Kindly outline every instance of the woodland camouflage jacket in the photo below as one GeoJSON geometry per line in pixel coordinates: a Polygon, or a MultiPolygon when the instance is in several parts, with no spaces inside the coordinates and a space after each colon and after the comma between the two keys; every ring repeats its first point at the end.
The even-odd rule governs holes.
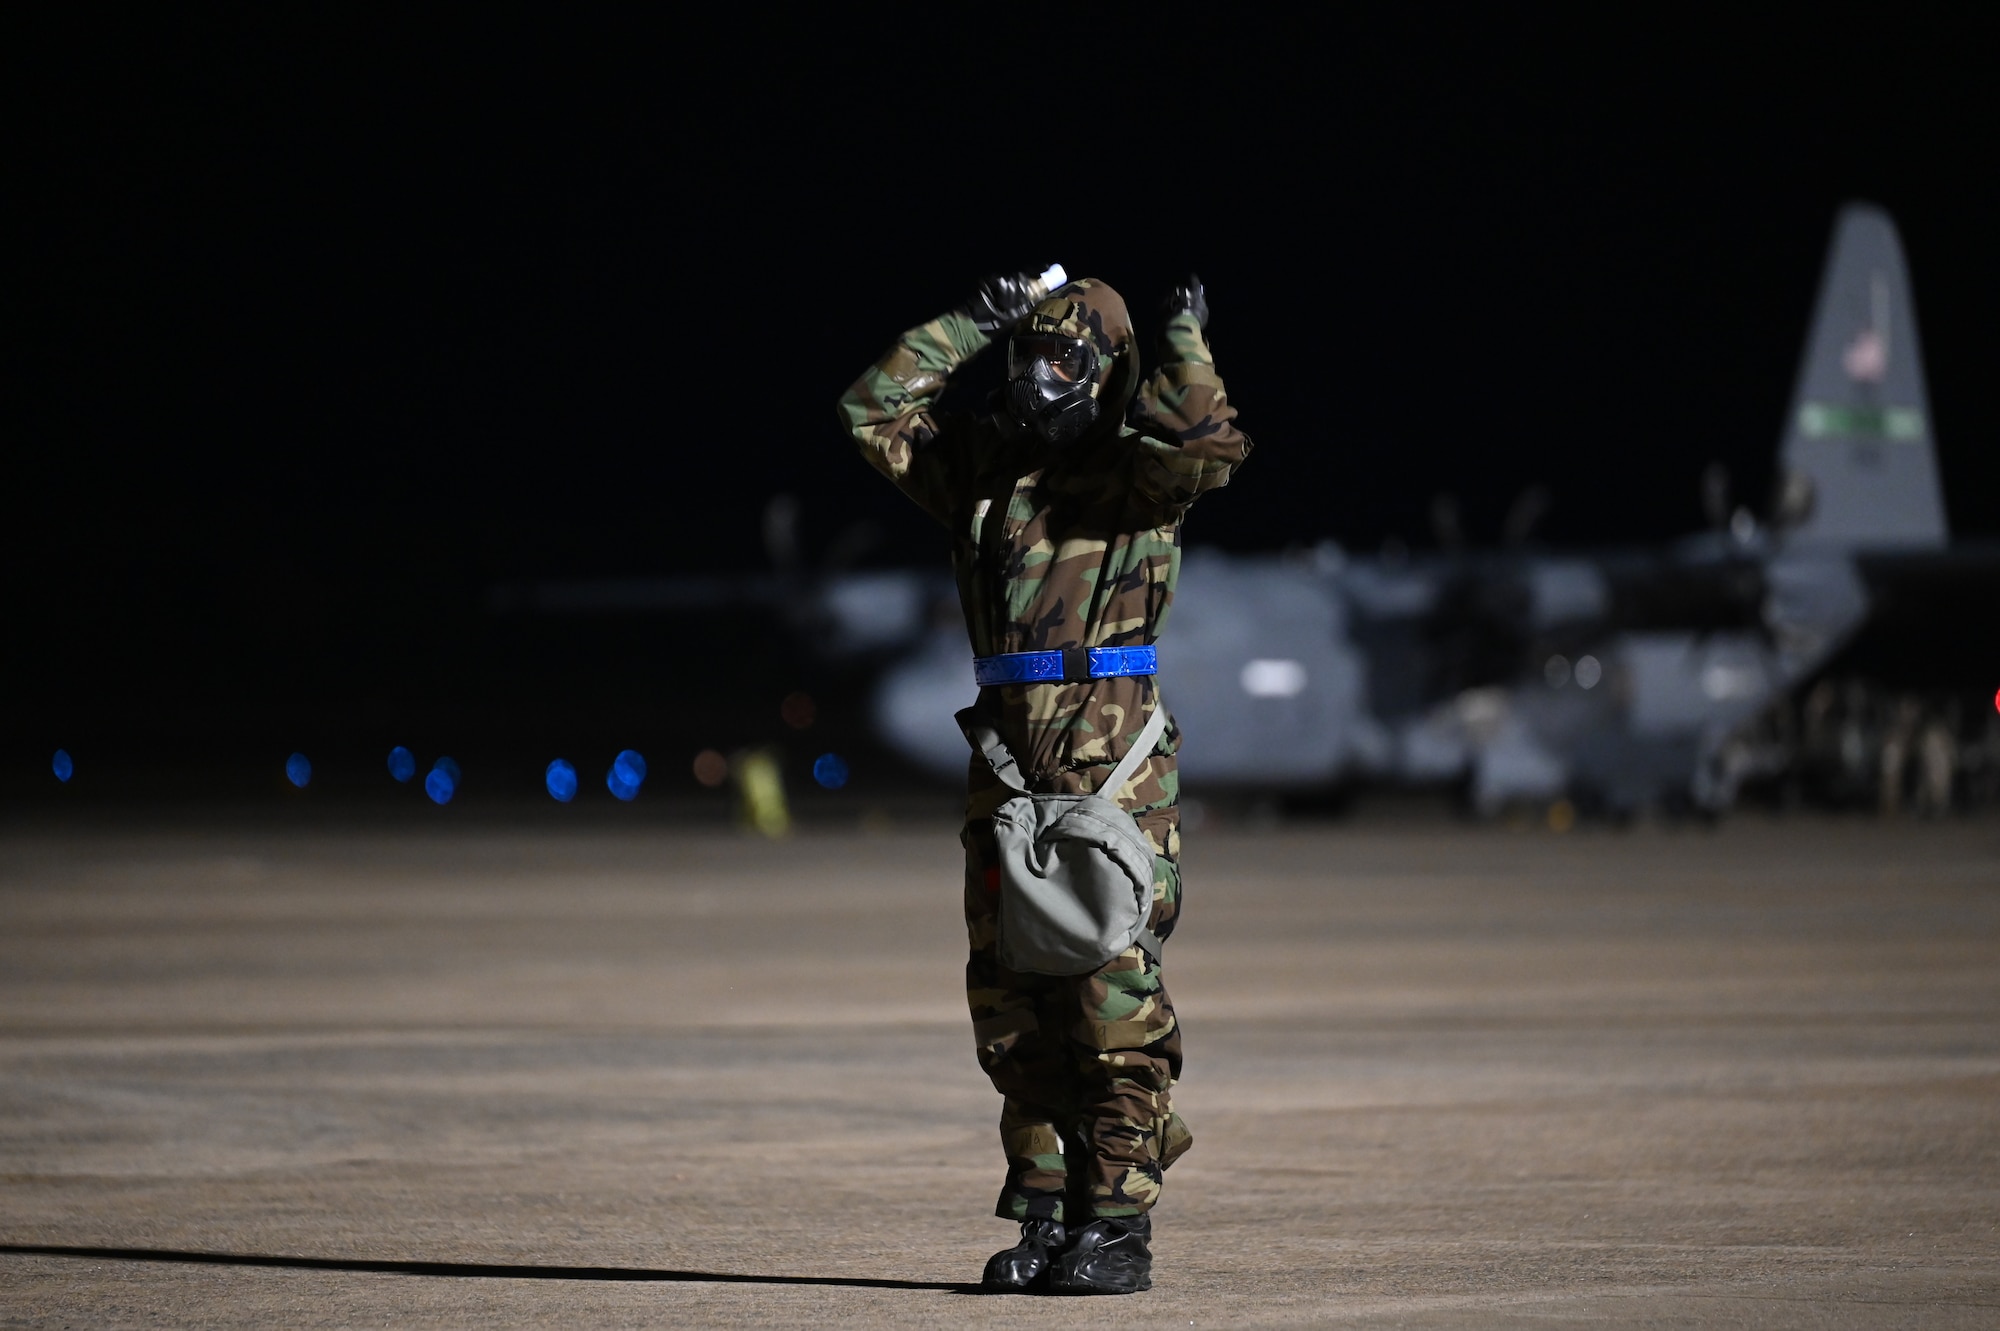
{"type": "MultiPolygon", "coordinates": [[[[949,530],[960,597],[975,655],[1156,642],[1166,623],[1180,566],[1180,523],[1197,495],[1225,484],[1249,451],[1195,318],[1176,315],[1163,330],[1158,368],[1142,382],[1125,303],[1108,285],[1084,280],[1059,289],[1030,315],[1026,325],[1089,338],[1098,348],[1100,421],[1088,435],[1058,449],[1018,435],[991,416],[940,414],[937,400],[952,372],[994,341],[962,314],[946,313],[907,333],[840,398],[839,414],[867,460],[949,530]]],[[[988,687],[980,696],[1029,778],[1041,787],[1090,790],[1093,769],[1116,762],[1156,704],[1155,676],[988,687]]],[[[1159,752],[1170,763],[1179,735],[1172,727],[1159,752]]],[[[1161,679],[1172,678],[1172,649],[1161,646],[1161,679]]]]}

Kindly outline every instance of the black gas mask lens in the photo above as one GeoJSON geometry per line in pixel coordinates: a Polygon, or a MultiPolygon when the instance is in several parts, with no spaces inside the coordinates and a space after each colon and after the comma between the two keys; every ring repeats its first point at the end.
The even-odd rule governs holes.
{"type": "Polygon", "coordinates": [[[1027,334],[1011,339],[1008,348],[1009,384],[1007,394],[1008,407],[1017,424],[1056,444],[1070,441],[1085,431],[1099,416],[1094,390],[1099,357],[1088,341],[1052,334],[1027,334]]]}

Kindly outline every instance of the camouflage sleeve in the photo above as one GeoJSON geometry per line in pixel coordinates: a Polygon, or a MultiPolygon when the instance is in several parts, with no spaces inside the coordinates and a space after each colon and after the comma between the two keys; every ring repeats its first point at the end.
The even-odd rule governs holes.
{"type": "Polygon", "coordinates": [[[965,468],[956,465],[949,439],[940,439],[942,426],[932,409],[951,372],[991,342],[964,314],[949,312],[907,332],[843,394],[838,404],[839,417],[868,461],[935,518],[949,524],[956,477],[965,468]]]}
{"type": "Polygon", "coordinates": [[[1138,465],[1137,486],[1142,494],[1178,518],[1200,493],[1224,486],[1252,449],[1251,439],[1235,427],[1236,410],[1230,404],[1197,320],[1183,313],[1168,320],[1162,339],[1160,366],[1141,388],[1132,415],[1143,453],[1138,465]]]}

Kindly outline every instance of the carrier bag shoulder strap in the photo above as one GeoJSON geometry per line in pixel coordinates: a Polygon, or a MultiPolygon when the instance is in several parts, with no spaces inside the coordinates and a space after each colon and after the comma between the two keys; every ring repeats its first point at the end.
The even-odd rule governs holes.
{"type": "MultiPolygon", "coordinates": [[[[993,725],[979,715],[975,707],[956,713],[955,717],[969,743],[983,755],[998,780],[1021,795],[1029,793],[1015,758],[993,725]]],[[[1167,715],[1163,703],[1156,700],[1155,709],[1124,758],[1113,771],[1098,792],[1114,802],[1117,793],[1150,754],[1164,731],[1167,715]]]]}
{"type": "Polygon", "coordinates": [[[985,758],[997,779],[1016,793],[1025,795],[1029,792],[1014,757],[992,724],[980,715],[977,708],[967,708],[955,714],[955,719],[971,746],[985,758]]]}
{"type": "Polygon", "coordinates": [[[1097,792],[1115,804],[1118,791],[1130,780],[1140,765],[1151,753],[1164,731],[1167,715],[1163,702],[1156,697],[1154,710],[1125,756],[1097,792]]]}

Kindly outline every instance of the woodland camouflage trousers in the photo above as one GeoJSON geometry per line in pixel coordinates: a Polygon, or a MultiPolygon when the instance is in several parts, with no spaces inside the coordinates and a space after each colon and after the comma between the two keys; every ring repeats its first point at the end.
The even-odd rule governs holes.
{"type": "MultiPolygon", "coordinates": [[[[1179,1029],[1159,965],[1134,946],[1089,975],[1056,977],[1015,972],[1000,966],[995,947],[999,882],[990,821],[974,816],[962,832],[966,853],[965,911],[971,950],[967,968],[967,993],[979,1062],[1004,1100],[999,1127],[1008,1172],[995,1214],[1008,1219],[1048,1218],[1079,1224],[1092,1217],[1134,1216],[1150,1210],[1160,1195],[1163,1171],[1191,1145],[1191,1133],[1171,1108],[1171,1091],[1183,1065],[1179,1029]]],[[[1155,875],[1151,927],[1163,938],[1171,933],[1180,904],[1178,810],[1171,802],[1134,812],[1154,849],[1155,875]]]]}

